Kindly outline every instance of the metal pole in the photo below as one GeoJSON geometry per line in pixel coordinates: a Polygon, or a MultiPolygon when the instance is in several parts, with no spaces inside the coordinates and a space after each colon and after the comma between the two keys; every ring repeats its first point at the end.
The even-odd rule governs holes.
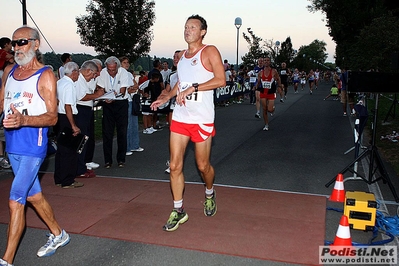
{"type": "Polygon", "coordinates": [[[23,21],[23,25],[27,25],[27,19],[26,12],[27,14],[26,9],[26,0],[22,0],[22,11],[23,21]]]}
{"type": "Polygon", "coordinates": [[[237,27],[237,43],[236,58],[236,70],[238,73],[238,58],[239,42],[239,27],[237,27]]]}
{"type": "Polygon", "coordinates": [[[237,43],[236,60],[236,70],[238,73],[238,55],[239,39],[239,28],[241,27],[242,23],[242,19],[239,17],[237,17],[234,24],[237,29],[237,43]]]}

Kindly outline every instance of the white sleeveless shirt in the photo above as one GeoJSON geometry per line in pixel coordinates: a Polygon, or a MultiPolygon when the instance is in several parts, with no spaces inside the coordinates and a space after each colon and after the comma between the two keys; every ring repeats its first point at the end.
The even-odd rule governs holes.
{"type": "MultiPolygon", "coordinates": [[[[5,116],[11,113],[10,105],[13,104],[20,113],[24,115],[36,116],[47,112],[47,109],[44,100],[39,93],[37,84],[41,75],[48,67],[43,67],[31,76],[22,80],[16,80],[13,75],[17,65],[15,65],[9,74],[6,82],[4,96],[4,108],[5,116]]],[[[7,153],[45,158],[47,151],[47,136],[48,128],[24,126],[16,129],[5,129],[6,147],[7,153]]]]}
{"type": "MultiPolygon", "coordinates": [[[[214,123],[215,114],[214,107],[214,90],[208,90],[206,91],[199,91],[187,97],[184,105],[176,105],[174,109],[172,119],[179,122],[190,124],[214,123]]],[[[186,55],[185,51],[177,66],[178,81],[179,87],[179,91],[183,91],[192,86],[193,82],[199,84],[204,83],[214,77],[213,73],[205,68],[202,62],[202,58],[201,57],[203,50],[206,46],[202,47],[195,55],[189,58],[186,55]]]]}

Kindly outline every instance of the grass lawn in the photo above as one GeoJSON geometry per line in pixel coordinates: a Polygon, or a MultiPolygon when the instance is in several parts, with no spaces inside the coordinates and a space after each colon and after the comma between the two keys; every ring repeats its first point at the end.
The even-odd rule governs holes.
{"type": "MultiPolygon", "coordinates": [[[[378,111],[376,133],[376,145],[379,151],[381,156],[386,160],[391,163],[396,173],[397,177],[399,176],[399,138],[395,138],[397,142],[394,142],[388,139],[383,139],[381,138],[394,133],[392,132],[399,132],[399,102],[394,103],[394,94],[380,94],[379,98],[378,107],[378,111]],[[391,113],[389,111],[392,106],[391,113]],[[394,108],[396,109],[394,113],[394,108]]],[[[375,110],[375,99],[369,99],[368,102],[369,115],[374,113],[370,110],[375,110]]],[[[370,116],[367,128],[370,136],[372,132],[371,123],[374,117],[370,116]]]]}

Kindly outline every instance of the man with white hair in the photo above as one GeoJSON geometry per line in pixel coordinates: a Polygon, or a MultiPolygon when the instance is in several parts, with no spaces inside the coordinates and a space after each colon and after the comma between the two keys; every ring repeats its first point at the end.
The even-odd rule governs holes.
{"type": "Polygon", "coordinates": [[[49,127],[55,125],[57,120],[56,78],[52,70],[41,62],[41,54],[39,50],[40,42],[40,36],[37,30],[26,25],[17,29],[13,34],[11,43],[14,48],[16,65],[10,65],[5,68],[0,95],[0,111],[4,111],[5,115],[4,124],[7,145],[5,150],[8,152],[14,175],[9,198],[10,219],[8,231],[6,251],[0,261],[0,265],[5,266],[12,265],[21,237],[26,225],[25,205],[27,200],[51,232],[47,242],[36,254],[40,257],[49,256],[55,253],[58,248],[67,245],[70,240],[69,236],[60,226],[56,220],[52,209],[42,192],[38,175],[39,169],[46,156],[47,150],[47,135],[49,127]]]}
{"type": "MultiPolygon", "coordinates": [[[[74,62],[69,62],[64,65],[64,77],[63,77],[57,81],[57,97],[59,102],[58,105],[58,125],[61,132],[66,130],[71,131],[73,136],[78,135],[81,131],[76,122],[76,118],[78,113],[77,105],[76,88],[75,83],[79,77],[79,66],[74,62]]],[[[77,152],[69,147],[59,144],[57,150],[55,157],[55,165],[54,176],[55,184],[64,188],[78,188],[83,186],[83,183],[75,181],[78,161],[78,156],[77,152]]]]}
{"type": "MultiPolygon", "coordinates": [[[[88,139],[85,146],[86,148],[85,156],[84,160],[87,168],[88,170],[97,169],[100,165],[97,163],[93,161],[94,154],[95,148],[95,124],[94,126],[95,117],[94,112],[95,100],[93,100],[93,109],[91,118],[89,122],[89,130],[88,139]]],[[[97,85],[97,81],[100,73],[102,69],[102,61],[96,58],[95,58],[90,61],[93,61],[97,66],[98,71],[94,78],[89,82],[89,89],[95,93],[97,92],[101,94],[100,95],[104,94],[104,90],[100,89],[98,89],[97,85]]],[[[79,110],[79,105],[78,108],[79,110]]]]}
{"type": "Polygon", "coordinates": [[[105,93],[111,92],[113,95],[112,99],[106,99],[102,107],[103,107],[103,120],[102,124],[103,126],[102,130],[103,138],[103,148],[105,164],[105,168],[109,169],[113,164],[112,156],[113,137],[116,126],[117,138],[117,154],[116,156],[118,167],[123,168],[125,164],[127,145],[127,133],[128,119],[127,115],[128,111],[128,97],[127,88],[129,87],[129,83],[127,71],[122,67],[119,59],[114,56],[109,56],[105,62],[105,67],[101,72],[97,82],[97,86],[104,89],[105,93]]]}
{"type": "MultiPolygon", "coordinates": [[[[76,118],[76,122],[82,133],[83,134],[90,137],[92,130],[92,121],[94,118],[94,113],[93,108],[95,99],[101,96],[104,92],[101,90],[95,90],[95,86],[90,86],[96,76],[98,75],[99,71],[97,64],[91,60],[86,60],[81,66],[79,72],[80,72],[79,77],[76,83],[77,107],[78,113],[76,118]]],[[[92,159],[87,162],[85,160],[87,151],[93,147],[87,147],[87,142],[82,151],[78,156],[78,160],[76,176],[82,178],[88,178],[95,177],[95,173],[92,171],[100,166],[91,161],[92,159]]]]}

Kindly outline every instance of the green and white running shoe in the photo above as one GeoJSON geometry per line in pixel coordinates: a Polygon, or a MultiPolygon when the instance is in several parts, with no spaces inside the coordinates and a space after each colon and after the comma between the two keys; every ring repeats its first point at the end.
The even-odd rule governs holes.
{"type": "Polygon", "coordinates": [[[189,218],[187,213],[185,211],[179,212],[175,209],[171,212],[171,213],[169,218],[167,222],[163,227],[163,230],[166,231],[171,232],[176,230],[177,228],[178,230],[179,225],[185,223],[188,219],[189,218]]]}
{"type": "Polygon", "coordinates": [[[216,193],[215,190],[211,198],[205,197],[204,208],[204,214],[207,216],[213,216],[215,215],[217,211],[216,198],[216,193]]]}

